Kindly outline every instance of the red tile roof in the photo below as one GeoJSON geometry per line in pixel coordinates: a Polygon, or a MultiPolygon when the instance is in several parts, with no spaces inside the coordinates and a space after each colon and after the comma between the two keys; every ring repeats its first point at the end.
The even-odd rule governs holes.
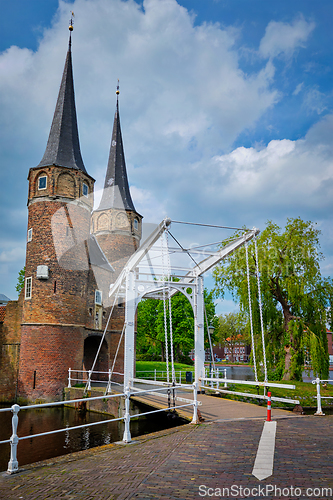
{"type": "Polygon", "coordinates": [[[0,306],[0,322],[3,322],[5,318],[6,310],[6,306],[0,306]]]}

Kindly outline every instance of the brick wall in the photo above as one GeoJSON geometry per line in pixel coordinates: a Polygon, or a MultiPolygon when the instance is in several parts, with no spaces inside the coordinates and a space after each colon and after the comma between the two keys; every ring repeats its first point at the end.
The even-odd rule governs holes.
{"type": "Polygon", "coordinates": [[[17,380],[19,364],[20,347],[21,327],[22,301],[22,293],[18,301],[11,301],[6,305],[3,320],[0,324],[0,401],[12,402],[15,398],[17,385],[17,380]]]}
{"type": "Polygon", "coordinates": [[[86,311],[86,298],[88,271],[88,259],[85,241],[89,234],[89,224],[90,214],[88,210],[74,205],[68,208],[64,202],[51,202],[46,200],[30,205],[29,209],[28,228],[32,228],[32,240],[27,243],[26,266],[26,277],[32,277],[32,299],[24,300],[23,323],[53,323],[84,324],[86,311]],[[48,266],[49,278],[45,280],[36,279],[36,270],[39,265],[48,266]]]}
{"type": "Polygon", "coordinates": [[[29,400],[33,401],[38,400],[62,400],[63,387],[67,386],[68,374],[68,368],[82,368],[84,337],[84,329],[79,327],[73,327],[58,325],[40,325],[36,326],[26,325],[22,325],[21,348],[19,380],[18,389],[19,400],[29,400]]]}

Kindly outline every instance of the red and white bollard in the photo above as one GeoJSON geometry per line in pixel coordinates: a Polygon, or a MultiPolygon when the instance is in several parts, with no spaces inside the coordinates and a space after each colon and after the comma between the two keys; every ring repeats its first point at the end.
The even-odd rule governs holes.
{"type": "Polygon", "coordinates": [[[271,392],[268,392],[267,395],[267,421],[270,422],[271,420],[271,392]]]}

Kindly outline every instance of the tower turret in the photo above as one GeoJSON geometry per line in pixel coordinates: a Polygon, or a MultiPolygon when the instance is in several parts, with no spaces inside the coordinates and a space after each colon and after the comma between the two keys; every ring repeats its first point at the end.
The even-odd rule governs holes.
{"type": "Polygon", "coordinates": [[[109,156],[103,192],[99,206],[93,213],[92,218],[92,230],[109,261],[117,271],[121,268],[128,257],[136,251],[139,245],[142,233],[142,217],[135,209],[130,193],[127,175],[125,159],[119,113],[119,83],[116,90],[117,98],[113,129],[109,156]]]}
{"type": "Polygon", "coordinates": [[[55,110],[46,149],[41,162],[29,171],[28,216],[28,230],[22,329],[19,383],[19,393],[21,397],[31,399],[60,396],[66,381],[66,374],[73,361],[80,367],[83,354],[83,344],[82,337],[86,319],[87,287],[89,271],[89,260],[87,248],[93,202],[94,179],[87,173],[81,156],[76,115],[70,35],[66,60],[55,110]]]}

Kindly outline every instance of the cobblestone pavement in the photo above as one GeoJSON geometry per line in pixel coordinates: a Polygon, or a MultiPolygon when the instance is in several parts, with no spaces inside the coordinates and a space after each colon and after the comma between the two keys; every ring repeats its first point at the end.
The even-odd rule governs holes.
{"type": "Polygon", "coordinates": [[[203,498],[266,498],[301,499],[305,498],[332,499],[332,493],[321,488],[333,488],[333,448],[332,444],[333,416],[322,417],[306,416],[297,418],[280,418],[277,422],[277,430],[274,469],[272,476],[263,481],[258,480],[251,474],[263,425],[263,419],[223,421],[178,427],[139,438],[130,445],[115,444],[77,453],[24,468],[20,473],[11,476],[2,472],[0,476],[0,498],[8,500],[17,499],[31,500],[58,499],[107,500],[135,499],[139,500],[162,499],[172,500],[176,499],[193,500],[203,498]]]}

